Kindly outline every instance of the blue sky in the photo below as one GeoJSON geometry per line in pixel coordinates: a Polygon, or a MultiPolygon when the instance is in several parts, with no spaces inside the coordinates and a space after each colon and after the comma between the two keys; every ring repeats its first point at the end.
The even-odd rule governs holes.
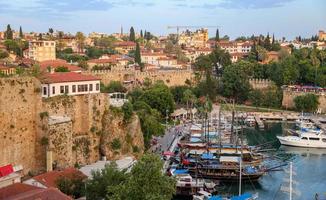
{"type": "MultiPolygon", "coordinates": [[[[74,33],[79,30],[88,33],[94,31],[111,33],[120,31],[120,27],[123,26],[125,32],[129,31],[130,26],[134,26],[136,30],[145,29],[159,35],[167,34],[174,31],[166,29],[168,25],[191,25],[201,26],[206,25],[215,26],[219,26],[221,36],[226,34],[233,38],[244,35],[274,33],[277,38],[285,37],[291,39],[298,35],[309,37],[314,34],[320,29],[326,30],[326,0],[320,0],[204,0],[9,0],[0,0],[0,21],[1,29],[5,29],[6,24],[11,24],[16,30],[21,24],[24,31],[31,31],[46,32],[50,26],[57,30],[61,30],[74,33]]],[[[215,35],[215,29],[210,29],[210,36],[215,35]]]]}

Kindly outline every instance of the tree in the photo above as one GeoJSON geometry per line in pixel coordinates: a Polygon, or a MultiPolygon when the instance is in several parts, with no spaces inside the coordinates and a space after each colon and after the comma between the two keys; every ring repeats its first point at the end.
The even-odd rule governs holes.
{"type": "Polygon", "coordinates": [[[124,189],[126,190],[120,190],[120,194],[121,199],[128,200],[152,200],[156,199],[163,200],[168,200],[172,199],[176,186],[176,182],[174,178],[164,175],[161,170],[162,170],[163,164],[158,155],[150,154],[145,154],[132,168],[130,177],[126,183],[124,189]]]}
{"type": "Polygon", "coordinates": [[[135,32],[133,27],[131,27],[130,30],[129,41],[131,41],[135,42],[135,38],[136,40],[135,36],[135,32]]]}
{"type": "Polygon", "coordinates": [[[271,50],[271,45],[269,33],[268,33],[264,41],[264,48],[268,50],[271,50]]]}
{"type": "Polygon", "coordinates": [[[140,66],[142,66],[141,57],[140,48],[139,43],[136,43],[135,58],[135,62],[140,66]]]}
{"type": "Polygon", "coordinates": [[[112,197],[116,192],[115,193],[115,188],[118,188],[122,186],[126,181],[129,175],[125,173],[125,170],[120,171],[117,166],[118,165],[114,162],[110,162],[110,164],[105,166],[105,168],[100,171],[100,170],[96,171],[92,171],[92,178],[87,181],[86,188],[86,195],[87,199],[100,200],[107,198],[105,199],[111,199],[112,197]]]}
{"type": "Polygon", "coordinates": [[[169,88],[163,83],[157,83],[145,91],[141,98],[141,99],[153,108],[158,110],[161,114],[161,116],[166,116],[166,114],[169,114],[174,112],[175,106],[174,100],[171,92],[169,88]]]}
{"type": "Polygon", "coordinates": [[[56,181],[56,184],[59,190],[65,194],[74,198],[75,199],[77,199],[85,195],[85,181],[83,177],[76,175],[72,176],[74,177],[67,177],[63,176],[59,177],[56,181]]]}
{"type": "Polygon", "coordinates": [[[49,28],[49,31],[48,32],[52,35],[54,32],[53,28],[49,28]]]}
{"type": "Polygon", "coordinates": [[[217,28],[216,33],[215,41],[218,42],[220,41],[219,34],[219,28],[218,30],[217,28]]]}
{"type": "Polygon", "coordinates": [[[183,102],[186,102],[187,108],[187,109],[188,114],[190,109],[190,115],[192,118],[192,109],[196,100],[196,97],[190,89],[188,89],[184,91],[183,96],[183,102]]]}
{"type": "Polygon", "coordinates": [[[143,38],[144,37],[143,32],[141,29],[140,33],[140,37],[143,38]]]}
{"type": "Polygon", "coordinates": [[[111,93],[118,92],[125,93],[127,90],[122,84],[120,81],[111,81],[106,88],[106,92],[111,93]]]}
{"type": "Polygon", "coordinates": [[[127,103],[124,103],[121,109],[122,109],[124,115],[122,116],[124,116],[123,119],[125,123],[129,122],[132,117],[133,113],[133,108],[131,103],[129,102],[125,102],[127,103]]]}
{"type": "Polygon", "coordinates": [[[248,94],[250,89],[250,85],[248,79],[248,77],[243,68],[236,63],[233,64],[228,66],[224,69],[224,71],[222,77],[222,82],[223,92],[225,96],[233,99],[238,102],[241,102],[247,99],[248,94]]]}
{"type": "Polygon", "coordinates": [[[43,38],[42,33],[39,33],[38,38],[38,40],[43,40],[43,38]]]}
{"type": "Polygon", "coordinates": [[[5,39],[10,40],[14,39],[13,38],[13,32],[9,23],[7,26],[6,32],[5,30],[5,39]]]}
{"type": "Polygon", "coordinates": [[[24,38],[23,31],[22,32],[22,27],[20,25],[19,34],[19,38],[22,38],[20,39],[24,38]]]}
{"type": "Polygon", "coordinates": [[[307,94],[305,95],[301,95],[294,98],[295,107],[297,111],[311,112],[315,112],[317,109],[319,104],[318,100],[318,96],[317,96],[314,94],[307,94]]]}
{"type": "Polygon", "coordinates": [[[77,32],[75,37],[77,41],[78,49],[79,52],[83,52],[84,46],[85,37],[83,33],[81,32],[77,32]]]}
{"type": "Polygon", "coordinates": [[[3,59],[9,57],[9,53],[5,50],[0,50],[0,59],[3,59]]]}
{"type": "Polygon", "coordinates": [[[56,68],[55,71],[56,72],[69,72],[68,68],[64,66],[60,66],[56,68]]]}

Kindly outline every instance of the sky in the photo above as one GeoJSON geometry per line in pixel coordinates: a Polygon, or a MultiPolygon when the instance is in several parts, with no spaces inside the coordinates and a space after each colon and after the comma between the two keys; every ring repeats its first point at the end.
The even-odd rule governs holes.
{"type": "MultiPolygon", "coordinates": [[[[93,32],[114,33],[119,32],[122,25],[124,32],[128,32],[132,25],[136,31],[145,30],[149,31],[157,35],[163,35],[177,31],[174,29],[167,29],[167,26],[218,26],[220,32],[220,36],[229,35],[232,39],[241,36],[250,36],[253,34],[275,34],[276,38],[286,37],[288,39],[292,39],[299,35],[307,37],[317,34],[318,30],[326,30],[326,0],[0,0],[0,29],[5,30],[7,24],[11,24],[12,28],[17,30],[21,25],[24,32],[47,32],[50,27],[56,30],[60,30],[73,33],[80,31],[87,33],[93,32]]],[[[214,36],[217,28],[209,28],[210,36],[214,36]]]]}

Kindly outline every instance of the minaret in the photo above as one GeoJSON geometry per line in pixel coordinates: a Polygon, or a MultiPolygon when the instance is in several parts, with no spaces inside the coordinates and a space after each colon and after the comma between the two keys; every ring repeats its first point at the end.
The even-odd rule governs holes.
{"type": "Polygon", "coordinates": [[[120,35],[123,36],[123,28],[121,24],[121,31],[120,35]]]}

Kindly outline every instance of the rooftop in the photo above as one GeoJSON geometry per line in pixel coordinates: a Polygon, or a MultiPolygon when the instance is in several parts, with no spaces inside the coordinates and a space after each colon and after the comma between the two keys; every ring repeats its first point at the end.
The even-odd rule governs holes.
{"type": "Polygon", "coordinates": [[[85,75],[73,72],[55,72],[53,73],[47,73],[42,77],[41,82],[46,84],[53,83],[71,82],[90,81],[95,81],[100,80],[100,79],[94,76],[89,75],[85,75]]]}

